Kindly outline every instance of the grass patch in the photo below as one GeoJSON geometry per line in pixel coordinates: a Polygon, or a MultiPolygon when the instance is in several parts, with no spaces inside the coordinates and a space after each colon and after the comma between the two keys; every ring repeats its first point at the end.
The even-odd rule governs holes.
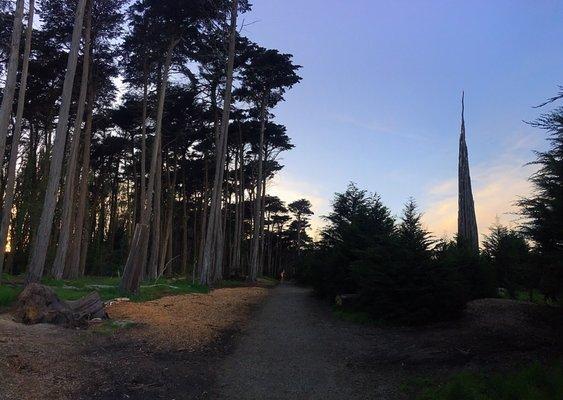
{"type": "MultiPolygon", "coordinates": [[[[58,297],[64,300],[76,300],[81,298],[93,291],[97,291],[103,300],[110,300],[119,297],[128,297],[135,302],[142,302],[157,299],[165,296],[192,293],[206,293],[210,290],[207,287],[196,284],[192,284],[188,281],[184,279],[170,279],[162,278],[156,281],[141,283],[140,294],[131,296],[126,295],[119,290],[120,277],[85,277],[75,280],[55,280],[51,278],[43,278],[42,283],[50,287],[54,290],[58,297]]],[[[14,302],[22,289],[21,286],[5,285],[0,285],[0,306],[8,306],[14,302]]],[[[13,277],[5,275],[3,282],[16,282],[23,285],[23,277],[13,277]]]]}
{"type": "Polygon", "coordinates": [[[1,285],[0,288],[0,307],[5,307],[10,305],[14,302],[21,291],[21,288],[17,287],[9,286],[5,285],[1,285]]]}
{"type": "MultiPolygon", "coordinates": [[[[216,284],[215,288],[226,288],[245,287],[252,286],[252,283],[245,280],[235,279],[225,279],[216,284]]],[[[272,287],[276,286],[279,282],[275,279],[268,277],[258,277],[256,281],[257,284],[267,287],[272,287]]]]}
{"type": "Polygon", "coordinates": [[[257,282],[267,287],[275,287],[279,282],[278,280],[267,276],[265,276],[257,279],[257,282]]]}
{"type": "Polygon", "coordinates": [[[91,331],[99,334],[108,336],[113,334],[121,330],[130,329],[138,325],[136,322],[127,320],[108,320],[93,327],[91,331]]]}
{"type": "MultiPolygon", "coordinates": [[[[534,290],[532,294],[531,300],[528,291],[519,290],[515,292],[515,300],[531,302],[541,305],[554,305],[554,303],[546,299],[544,295],[538,290],[534,290]]],[[[512,299],[508,292],[504,292],[499,295],[499,298],[508,299],[512,299]]]]}
{"type": "Polygon", "coordinates": [[[414,380],[403,386],[403,390],[408,394],[411,399],[422,400],[544,400],[563,399],[563,364],[559,362],[553,365],[545,366],[535,363],[514,372],[488,375],[481,373],[462,372],[455,375],[445,382],[439,384],[430,382],[422,378],[414,380]]]}
{"type": "Polygon", "coordinates": [[[228,288],[241,287],[248,286],[248,282],[244,281],[246,280],[225,279],[217,283],[214,287],[219,288],[228,288]]]}

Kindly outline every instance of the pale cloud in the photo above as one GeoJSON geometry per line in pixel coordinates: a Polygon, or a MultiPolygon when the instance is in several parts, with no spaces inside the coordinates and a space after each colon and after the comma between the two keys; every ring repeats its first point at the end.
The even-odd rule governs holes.
{"type": "Polygon", "coordinates": [[[380,133],[392,133],[394,129],[391,124],[374,121],[370,121],[368,122],[359,120],[355,118],[348,116],[340,115],[336,115],[334,118],[336,122],[353,126],[353,127],[368,131],[380,133]]]}
{"type": "Polygon", "coordinates": [[[388,122],[387,121],[373,120],[367,121],[344,115],[337,115],[333,117],[334,121],[341,124],[348,125],[359,130],[371,132],[379,134],[384,134],[391,135],[408,139],[421,140],[426,139],[422,136],[403,132],[399,132],[399,130],[394,123],[388,122]]]}
{"type": "Polygon", "coordinates": [[[299,199],[303,198],[307,199],[311,202],[314,215],[311,219],[311,233],[314,238],[318,237],[319,232],[325,224],[321,216],[327,214],[330,209],[330,204],[326,197],[322,195],[321,188],[310,183],[295,178],[283,170],[268,184],[267,194],[278,196],[287,204],[299,199]]]}
{"type": "MultiPolygon", "coordinates": [[[[532,188],[528,180],[529,176],[535,171],[534,166],[526,165],[526,159],[516,156],[517,150],[531,143],[529,138],[519,138],[514,144],[492,162],[483,163],[472,166],[471,170],[473,190],[479,234],[482,240],[484,234],[488,233],[489,227],[497,221],[503,224],[513,227],[517,226],[519,217],[515,203],[521,197],[530,194],[532,188]]],[[[429,230],[433,232],[437,237],[453,237],[457,230],[457,178],[451,178],[435,184],[428,189],[427,194],[424,220],[429,230]]]]}

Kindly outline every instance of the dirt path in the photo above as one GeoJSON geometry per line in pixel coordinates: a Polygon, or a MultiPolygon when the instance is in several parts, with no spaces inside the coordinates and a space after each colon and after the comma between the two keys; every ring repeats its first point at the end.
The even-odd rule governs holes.
{"type": "Polygon", "coordinates": [[[311,297],[310,290],[285,284],[276,288],[249,327],[248,334],[242,338],[234,353],[227,357],[218,374],[216,391],[210,398],[231,399],[352,399],[394,398],[394,384],[398,376],[391,380],[389,374],[360,367],[362,357],[374,351],[374,341],[364,327],[350,324],[335,319],[328,308],[311,297]]]}
{"type": "Polygon", "coordinates": [[[257,313],[231,354],[224,359],[217,371],[209,399],[305,399],[309,400],[354,399],[373,399],[392,400],[409,398],[401,389],[401,384],[410,378],[421,376],[441,378],[460,370],[497,370],[536,360],[545,360],[562,354],[561,325],[558,311],[527,303],[498,299],[484,299],[470,302],[462,319],[418,328],[382,327],[360,325],[337,319],[326,304],[314,298],[309,290],[284,283],[274,289],[264,305],[257,313]]]}

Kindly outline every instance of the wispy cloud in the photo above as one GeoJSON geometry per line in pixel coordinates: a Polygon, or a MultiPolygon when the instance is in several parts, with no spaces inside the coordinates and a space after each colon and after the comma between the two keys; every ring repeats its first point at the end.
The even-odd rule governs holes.
{"type": "Polygon", "coordinates": [[[395,124],[390,122],[372,120],[368,121],[363,120],[347,115],[336,115],[332,117],[335,122],[343,125],[347,125],[359,130],[380,134],[395,136],[410,139],[421,140],[425,139],[423,136],[409,133],[401,132],[395,124]]]}

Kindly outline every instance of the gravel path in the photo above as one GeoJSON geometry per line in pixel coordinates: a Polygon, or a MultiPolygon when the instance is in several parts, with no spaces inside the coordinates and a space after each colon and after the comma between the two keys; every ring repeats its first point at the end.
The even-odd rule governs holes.
{"type": "Polygon", "coordinates": [[[390,374],[364,367],[357,361],[373,349],[374,341],[365,328],[335,319],[327,307],[312,297],[310,290],[285,284],[277,287],[248,328],[247,334],[242,337],[234,352],[226,358],[218,373],[217,390],[209,397],[215,399],[324,399],[388,399],[395,398],[393,387],[397,386],[390,374]]]}

